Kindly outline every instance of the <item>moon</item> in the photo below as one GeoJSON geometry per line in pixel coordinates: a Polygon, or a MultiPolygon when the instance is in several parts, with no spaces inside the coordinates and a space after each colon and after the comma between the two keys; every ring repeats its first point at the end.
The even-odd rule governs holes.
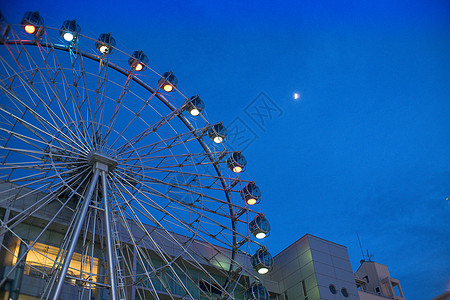
{"type": "Polygon", "coordinates": [[[296,101],[297,100],[300,98],[300,94],[298,93],[294,93],[293,97],[296,101]]]}

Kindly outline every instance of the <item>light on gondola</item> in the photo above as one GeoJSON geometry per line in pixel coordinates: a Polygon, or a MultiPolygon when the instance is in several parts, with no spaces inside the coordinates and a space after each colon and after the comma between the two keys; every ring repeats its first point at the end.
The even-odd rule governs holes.
{"type": "Polygon", "coordinates": [[[165,72],[158,82],[158,85],[163,88],[164,91],[169,92],[173,91],[174,87],[178,84],[178,80],[174,74],[172,73],[174,72],[165,72]]]}
{"type": "Polygon", "coordinates": [[[70,32],[65,32],[67,33],[64,33],[63,37],[66,41],[70,42],[74,39],[74,35],[70,32]]]}
{"type": "Polygon", "coordinates": [[[258,233],[254,236],[258,239],[262,239],[266,237],[266,233],[260,232],[262,233],[258,233]]]}
{"type": "Polygon", "coordinates": [[[185,106],[185,110],[193,116],[195,116],[199,115],[202,110],[203,110],[205,106],[203,101],[200,99],[199,95],[196,95],[196,96],[189,97],[191,98],[186,102],[185,106]]]}
{"type": "Polygon", "coordinates": [[[80,26],[76,23],[76,20],[67,20],[65,21],[64,21],[62,26],[60,30],[60,36],[69,43],[76,40],[76,38],[81,31],[81,30],[80,26]]]}
{"type": "Polygon", "coordinates": [[[228,157],[226,162],[229,169],[235,173],[239,173],[243,171],[244,170],[247,163],[247,162],[244,156],[239,152],[234,152],[228,157]]]}
{"type": "Polygon", "coordinates": [[[34,25],[25,25],[24,29],[27,33],[32,34],[34,33],[36,29],[34,25]]]}
{"type": "Polygon", "coordinates": [[[43,34],[43,29],[42,31],[44,21],[42,17],[40,15],[38,11],[32,12],[30,11],[25,13],[23,18],[21,22],[20,23],[26,33],[31,34],[35,34],[33,35],[39,36],[43,34]]]}
{"type": "Polygon", "coordinates": [[[256,282],[254,282],[246,292],[245,295],[246,295],[245,299],[248,300],[269,300],[269,294],[265,287],[260,283],[256,282]]]}
{"type": "Polygon", "coordinates": [[[113,48],[116,44],[116,42],[114,38],[112,37],[110,33],[103,33],[105,34],[101,34],[95,44],[96,49],[103,54],[105,54],[112,53],[113,49],[113,48]]]}
{"type": "Polygon", "coordinates": [[[129,66],[133,69],[133,68],[137,71],[141,71],[145,69],[145,65],[147,64],[149,60],[147,56],[145,55],[143,51],[134,51],[132,55],[129,59],[128,62],[129,66]]]}
{"type": "Polygon", "coordinates": [[[251,182],[250,181],[240,192],[241,198],[249,205],[253,205],[257,204],[260,200],[261,196],[261,192],[259,188],[257,187],[255,183],[251,182]]]}
{"type": "Polygon", "coordinates": [[[263,214],[258,214],[249,224],[249,229],[253,236],[254,236],[258,239],[262,239],[266,237],[270,234],[270,228],[271,230],[270,224],[263,214]]]}
{"type": "Polygon", "coordinates": [[[273,260],[272,256],[267,250],[265,247],[260,247],[256,252],[251,258],[251,262],[254,269],[260,274],[265,274],[269,272],[272,268],[273,264],[273,260]]]}
{"type": "Polygon", "coordinates": [[[227,135],[227,131],[225,127],[220,123],[213,125],[209,128],[208,134],[210,138],[213,142],[218,144],[224,142],[226,138],[227,135]]]}

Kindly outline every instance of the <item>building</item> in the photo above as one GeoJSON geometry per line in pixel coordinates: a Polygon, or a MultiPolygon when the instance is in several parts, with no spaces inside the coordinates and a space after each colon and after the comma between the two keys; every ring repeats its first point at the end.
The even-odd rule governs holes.
{"type": "Polygon", "coordinates": [[[358,293],[361,300],[380,300],[388,298],[396,300],[405,300],[404,295],[399,280],[390,277],[389,270],[386,266],[376,262],[362,260],[360,266],[355,274],[355,279],[358,289],[358,293]]]}
{"type": "Polygon", "coordinates": [[[359,300],[404,300],[403,292],[397,279],[391,278],[387,267],[379,263],[368,261],[362,261],[356,273],[353,273],[346,247],[312,235],[306,234],[274,257],[274,269],[264,278],[264,283],[271,295],[270,299],[289,300],[359,300]]]}

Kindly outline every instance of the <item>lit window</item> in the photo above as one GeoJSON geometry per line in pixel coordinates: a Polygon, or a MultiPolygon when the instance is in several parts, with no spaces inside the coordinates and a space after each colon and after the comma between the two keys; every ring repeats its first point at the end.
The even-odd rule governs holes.
{"type": "MultiPolygon", "coordinates": [[[[29,275],[41,277],[44,274],[50,274],[58,255],[59,248],[37,242],[28,252],[26,259],[26,264],[25,275],[29,275]]],[[[69,266],[68,275],[75,277],[81,277],[84,279],[89,280],[98,281],[99,267],[99,259],[95,257],[92,260],[90,256],[83,256],[79,253],[74,253],[69,266]],[[92,263],[92,269],[90,268],[92,263]]],[[[14,252],[15,256],[13,262],[13,266],[17,261],[17,257],[20,243],[18,243],[14,252]]]]}

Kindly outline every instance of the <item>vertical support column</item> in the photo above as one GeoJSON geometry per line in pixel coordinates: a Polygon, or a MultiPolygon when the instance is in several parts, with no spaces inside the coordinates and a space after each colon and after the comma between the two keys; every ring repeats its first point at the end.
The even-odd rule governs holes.
{"type": "Polygon", "coordinates": [[[5,226],[5,228],[1,228],[0,226],[0,250],[1,248],[2,243],[3,245],[4,238],[6,234],[7,230],[6,228],[6,224],[8,221],[10,217],[10,213],[11,211],[9,206],[8,206],[5,211],[5,213],[2,222],[2,226],[5,226]]]}
{"type": "Polygon", "coordinates": [[[111,235],[110,212],[109,204],[107,196],[107,190],[106,179],[107,173],[104,171],[101,172],[102,180],[102,185],[103,197],[105,225],[106,234],[107,242],[107,251],[108,267],[109,281],[111,286],[110,290],[111,294],[111,300],[117,300],[117,296],[116,287],[117,287],[114,269],[113,250],[113,241],[111,235]]]}
{"type": "MultiPolygon", "coordinates": [[[[16,262],[20,265],[16,268],[15,273],[10,289],[9,300],[18,300],[19,295],[20,293],[20,289],[22,281],[25,264],[26,256],[24,259],[19,262],[16,262]]],[[[28,247],[25,243],[21,242],[20,243],[18,257],[19,257],[23,256],[26,252],[28,247]]]]}
{"type": "MultiPolygon", "coordinates": [[[[133,273],[132,281],[135,282],[136,282],[137,266],[137,251],[136,247],[133,247],[133,264],[132,275],[133,273]]],[[[134,283],[132,286],[131,297],[131,299],[135,299],[136,297],[136,286],[134,283]]]]}
{"type": "Polygon", "coordinates": [[[89,205],[91,202],[92,196],[96,186],[100,171],[99,169],[95,169],[94,174],[89,187],[86,195],[84,198],[79,217],[77,222],[75,226],[74,233],[70,245],[63,263],[54,294],[52,300],[58,300],[61,292],[62,287],[64,283],[64,279],[66,276],[75,248],[77,242],[89,207],[89,205]]]}

